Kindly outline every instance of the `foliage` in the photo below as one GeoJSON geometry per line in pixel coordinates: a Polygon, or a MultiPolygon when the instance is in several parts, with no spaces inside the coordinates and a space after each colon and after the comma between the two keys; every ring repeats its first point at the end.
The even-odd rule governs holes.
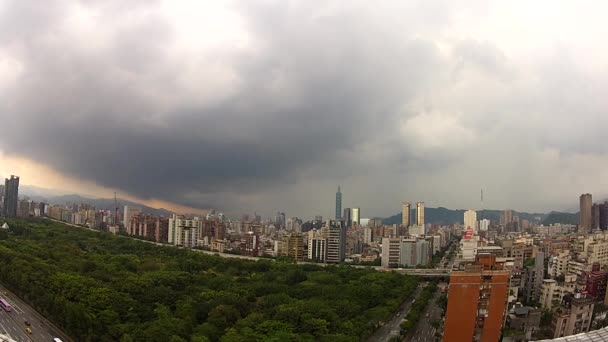
{"type": "Polygon", "coordinates": [[[370,335],[381,321],[386,320],[416,289],[418,278],[391,272],[378,272],[373,270],[339,266],[297,265],[293,263],[268,260],[251,261],[234,258],[223,258],[190,250],[157,245],[104,233],[93,232],[42,219],[8,221],[11,229],[8,239],[0,240],[0,281],[78,341],[357,341],[370,335]]]}

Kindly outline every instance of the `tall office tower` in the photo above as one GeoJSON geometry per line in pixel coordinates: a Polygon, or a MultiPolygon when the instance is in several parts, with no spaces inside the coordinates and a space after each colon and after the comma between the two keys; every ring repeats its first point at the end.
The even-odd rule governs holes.
{"type": "Polygon", "coordinates": [[[591,217],[592,215],[591,222],[591,226],[592,230],[600,229],[600,208],[601,204],[592,204],[592,208],[591,213],[592,211],[591,217]]]}
{"type": "Polygon", "coordinates": [[[410,223],[411,207],[410,203],[408,202],[403,202],[402,205],[402,225],[406,227],[408,227],[410,223]]]}
{"type": "Polygon", "coordinates": [[[339,185],[336,193],[335,204],[335,219],[338,220],[342,219],[341,215],[342,205],[342,195],[341,190],[339,185]]]}
{"type": "Polygon", "coordinates": [[[424,226],[425,222],[424,211],[424,202],[417,202],[416,205],[417,206],[416,211],[416,225],[423,226],[424,226]]]}
{"type": "Polygon", "coordinates": [[[513,222],[513,211],[511,210],[504,210],[501,216],[501,224],[505,226],[513,222]]]}
{"type": "Polygon", "coordinates": [[[606,230],[608,227],[608,202],[606,202],[600,205],[600,229],[602,230],[606,230]]]}
{"type": "Polygon", "coordinates": [[[4,200],[4,185],[0,184],[0,210],[3,206],[4,200]]]}
{"type": "Polygon", "coordinates": [[[544,252],[537,252],[535,259],[535,265],[527,267],[523,275],[525,278],[524,297],[527,303],[534,302],[538,302],[544,277],[544,252]]]}
{"type": "Polygon", "coordinates": [[[344,221],[345,228],[346,227],[351,227],[352,225],[352,218],[351,213],[352,213],[350,208],[344,208],[342,217],[342,221],[344,221]]]}
{"type": "Polygon", "coordinates": [[[464,271],[451,271],[448,295],[448,302],[443,341],[473,341],[492,342],[499,341],[504,318],[510,279],[510,272],[502,269],[501,265],[496,263],[495,256],[485,255],[478,257],[475,265],[468,265],[464,271]]]}
{"type": "Polygon", "coordinates": [[[346,229],[344,226],[342,221],[338,220],[329,220],[326,224],[327,232],[328,234],[326,252],[327,253],[326,258],[326,263],[339,263],[343,261],[345,257],[346,235],[346,229]]]}
{"type": "Polygon", "coordinates": [[[15,218],[17,215],[18,203],[18,199],[19,177],[17,176],[11,175],[10,180],[9,178],[5,179],[4,191],[3,212],[3,216],[6,218],[15,218]]]}
{"type": "Polygon", "coordinates": [[[592,195],[588,193],[580,195],[580,219],[578,233],[588,233],[592,226],[592,195]]]}
{"type": "Polygon", "coordinates": [[[465,230],[470,227],[474,232],[477,232],[477,212],[473,210],[468,210],[464,212],[464,228],[465,230]]]}
{"type": "Polygon", "coordinates": [[[352,215],[351,219],[352,225],[360,225],[360,208],[352,208],[351,213],[352,215]]]}

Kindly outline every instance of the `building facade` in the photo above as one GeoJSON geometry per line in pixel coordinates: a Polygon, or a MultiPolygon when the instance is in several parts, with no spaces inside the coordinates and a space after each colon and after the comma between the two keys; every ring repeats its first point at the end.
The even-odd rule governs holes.
{"type": "Polygon", "coordinates": [[[342,195],[341,190],[339,185],[336,193],[335,204],[335,218],[336,220],[340,220],[342,219],[341,215],[342,205],[342,195]]]}
{"type": "Polygon", "coordinates": [[[479,265],[473,265],[464,271],[455,271],[450,274],[450,281],[448,293],[449,298],[446,316],[444,335],[444,341],[475,341],[492,342],[499,341],[504,320],[509,286],[510,272],[506,270],[488,270],[479,265]]]}
{"type": "Polygon", "coordinates": [[[13,218],[17,217],[18,203],[19,176],[10,175],[10,178],[5,179],[4,191],[3,212],[3,216],[6,218],[13,218]]]}
{"type": "Polygon", "coordinates": [[[579,199],[580,208],[579,229],[579,233],[586,233],[590,231],[592,227],[592,195],[588,193],[581,195],[579,199]]]}
{"type": "Polygon", "coordinates": [[[402,204],[402,226],[407,227],[410,225],[411,205],[409,202],[405,202],[405,200],[402,204]]]}
{"type": "Polygon", "coordinates": [[[425,222],[424,207],[424,202],[417,202],[416,205],[416,225],[425,227],[424,226],[425,222]]]}

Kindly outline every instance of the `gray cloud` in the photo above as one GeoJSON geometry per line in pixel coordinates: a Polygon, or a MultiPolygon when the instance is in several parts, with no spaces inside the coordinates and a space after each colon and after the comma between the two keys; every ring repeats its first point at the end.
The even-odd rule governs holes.
{"type": "MultiPolygon", "coordinates": [[[[496,159],[524,162],[540,171],[548,150],[606,152],[594,142],[600,132],[563,139],[573,125],[583,130],[594,121],[604,123],[605,100],[594,99],[605,82],[605,75],[594,76],[577,70],[577,59],[570,65],[541,63],[526,65],[488,38],[447,39],[456,14],[483,16],[488,10],[484,4],[472,2],[467,8],[453,8],[451,3],[386,3],[385,7],[369,6],[364,2],[332,2],[321,6],[307,2],[235,2],[225,7],[234,13],[243,37],[208,43],[209,34],[226,34],[218,28],[184,37],[183,22],[168,13],[161,2],[128,2],[110,1],[78,2],[56,1],[43,8],[26,1],[8,1],[0,9],[0,60],[10,60],[18,76],[0,78],[0,95],[9,100],[0,105],[4,133],[0,138],[1,150],[47,164],[64,174],[122,190],[139,197],[163,199],[188,206],[215,207],[232,212],[283,209],[298,215],[328,214],[335,185],[341,183],[351,190],[350,201],[379,216],[394,212],[402,198],[419,198],[438,205],[473,206],[475,201],[444,194],[448,192],[463,194],[482,183],[492,183],[492,177],[514,174],[507,163],[500,169],[485,169],[479,165],[498,165],[496,159]],[[525,154],[510,139],[521,141],[528,149],[525,154]]],[[[544,210],[542,195],[526,201],[516,193],[533,183],[547,185],[547,179],[561,179],[564,175],[518,175],[511,184],[487,185],[500,194],[495,206],[527,206],[544,210]]],[[[560,158],[547,157],[553,163],[564,163],[560,158]]]]}

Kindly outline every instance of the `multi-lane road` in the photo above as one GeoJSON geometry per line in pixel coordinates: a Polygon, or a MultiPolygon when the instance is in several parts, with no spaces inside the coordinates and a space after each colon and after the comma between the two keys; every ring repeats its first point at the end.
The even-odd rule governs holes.
{"type": "Polygon", "coordinates": [[[400,336],[400,325],[409,312],[413,304],[415,299],[417,299],[421,292],[422,292],[423,286],[418,286],[414,293],[407,300],[403,302],[398,311],[391,319],[391,320],[384,325],[373,334],[368,340],[369,342],[376,341],[388,341],[392,337],[396,336],[400,336]]]}
{"type": "Polygon", "coordinates": [[[13,311],[9,312],[0,309],[0,333],[10,336],[13,340],[21,342],[47,342],[52,342],[54,337],[58,337],[65,341],[70,341],[66,336],[32,308],[21,300],[15,295],[0,285],[0,297],[10,303],[13,311]],[[27,326],[26,321],[30,324],[31,334],[26,331],[27,326]]]}
{"type": "MultiPolygon", "coordinates": [[[[437,330],[431,326],[431,322],[441,319],[442,310],[439,306],[435,304],[437,300],[441,294],[438,289],[431,300],[430,300],[425,309],[422,317],[417,324],[414,330],[409,333],[405,341],[418,342],[433,342],[438,340],[435,336],[437,330]]],[[[446,286],[444,284],[439,286],[446,286]]]]}

